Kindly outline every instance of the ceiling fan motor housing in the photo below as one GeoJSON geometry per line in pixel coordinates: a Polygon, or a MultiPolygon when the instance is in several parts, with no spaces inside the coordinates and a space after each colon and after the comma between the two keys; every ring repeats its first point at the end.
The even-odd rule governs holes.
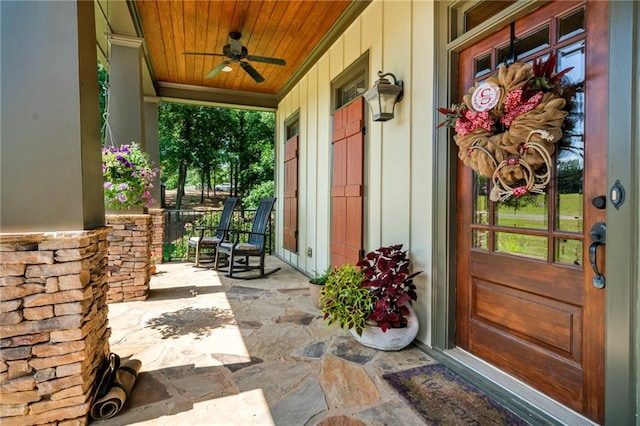
{"type": "Polygon", "coordinates": [[[240,60],[245,59],[248,54],[248,49],[239,42],[232,40],[230,44],[225,45],[223,48],[223,54],[231,59],[235,61],[239,61],[240,60]]]}

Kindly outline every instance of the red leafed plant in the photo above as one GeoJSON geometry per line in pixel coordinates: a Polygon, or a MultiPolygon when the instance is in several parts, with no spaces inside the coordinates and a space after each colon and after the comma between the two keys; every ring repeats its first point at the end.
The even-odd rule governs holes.
{"type": "Polygon", "coordinates": [[[562,80],[563,76],[570,72],[575,67],[570,67],[554,74],[557,62],[557,52],[552,52],[545,61],[542,57],[535,59],[532,65],[534,76],[526,83],[526,90],[522,93],[525,100],[532,96],[536,91],[558,91],[562,80]]]}
{"type": "Polygon", "coordinates": [[[361,285],[371,291],[375,302],[373,310],[367,319],[376,322],[383,332],[390,328],[401,328],[407,326],[407,317],[410,313],[406,305],[413,300],[417,300],[416,287],[413,283],[413,278],[423,271],[409,273],[410,262],[406,251],[402,251],[402,244],[380,248],[367,254],[357,265],[363,273],[365,278],[361,285]]]}

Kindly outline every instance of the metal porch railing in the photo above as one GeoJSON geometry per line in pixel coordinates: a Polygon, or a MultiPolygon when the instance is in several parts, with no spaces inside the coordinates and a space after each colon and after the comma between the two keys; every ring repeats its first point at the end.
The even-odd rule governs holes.
{"type": "MultiPolygon", "coordinates": [[[[163,261],[169,261],[179,259],[183,259],[186,252],[186,245],[189,237],[195,235],[191,233],[191,229],[190,225],[202,225],[213,226],[218,225],[222,209],[202,210],[193,210],[181,209],[179,210],[164,210],[164,217],[163,261]]],[[[231,229],[239,229],[249,231],[252,225],[252,220],[257,210],[240,209],[234,211],[231,223],[231,229]]],[[[274,214],[272,211],[267,230],[267,253],[272,254],[274,241],[273,234],[273,226],[274,214]]]]}

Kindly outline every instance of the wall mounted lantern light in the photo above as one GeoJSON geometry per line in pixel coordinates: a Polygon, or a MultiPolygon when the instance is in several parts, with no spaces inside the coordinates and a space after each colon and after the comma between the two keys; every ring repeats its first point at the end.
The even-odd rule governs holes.
{"type": "Polygon", "coordinates": [[[373,121],[387,121],[394,118],[394,111],[396,103],[402,100],[403,96],[403,80],[397,80],[394,74],[390,73],[383,74],[381,70],[377,72],[379,78],[371,88],[364,93],[364,97],[367,101],[371,109],[373,117],[373,121]],[[383,77],[390,76],[393,78],[393,83],[383,77]]]}

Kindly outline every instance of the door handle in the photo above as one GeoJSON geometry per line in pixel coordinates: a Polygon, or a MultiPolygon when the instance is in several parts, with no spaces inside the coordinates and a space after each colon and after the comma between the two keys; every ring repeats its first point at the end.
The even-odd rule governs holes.
{"type": "Polygon", "coordinates": [[[592,242],[589,248],[589,258],[591,266],[594,272],[593,285],[597,288],[601,289],[605,287],[606,283],[604,275],[600,273],[597,264],[597,250],[599,246],[604,246],[606,243],[606,224],[603,222],[597,222],[592,228],[590,233],[592,242]]]}

